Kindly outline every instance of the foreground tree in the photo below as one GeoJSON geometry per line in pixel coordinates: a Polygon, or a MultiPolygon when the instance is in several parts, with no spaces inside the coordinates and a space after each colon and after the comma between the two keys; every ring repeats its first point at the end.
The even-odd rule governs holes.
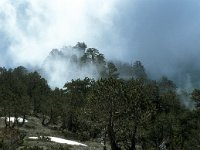
{"type": "Polygon", "coordinates": [[[158,88],[154,84],[148,83],[148,84],[142,79],[138,79],[134,80],[131,80],[127,82],[126,87],[125,94],[126,92],[125,98],[123,106],[124,117],[122,118],[121,125],[119,121],[119,126],[121,126],[123,133],[119,135],[120,139],[123,144],[123,149],[131,150],[135,150],[136,149],[136,145],[140,145],[143,149],[147,149],[146,144],[145,133],[146,135],[146,129],[149,125],[152,120],[156,115],[157,109],[157,103],[159,100],[159,93],[158,88]]]}
{"type": "Polygon", "coordinates": [[[120,80],[112,79],[114,78],[110,78],[108,79],[104,79],[97,81],[95,85],[93,86],[91,91],[88,96],[87,109],[87,113],[91,115],[90,116],[91,120],[95,122],[96,124],[101,130],[106,129],[106,132],[108,135],[111,146],[112,149],[119,150],[120,148],[117,143],[117,141],[114,129],[115,121],[118,117],[121,105],[120,103],[123,96],[123,84],[120,80]]]}
{"type": "Polygon", "coordinates": [[[31,73],[29,73],[28,78],[28,94],[31,99],[33,106],[33,112],[35,115],[40,112],[41,112],[41,107],[40,109],[41,103],[41,102],[45,100],[48,96],[50,92],[50,87],[48,85],[46,80],[39,75],[39,73],[35,72],[31,73]]]}
{"type": "Polygon", "coordinates": [[[14,71],[10,69],[8,70],[3,70],[0,75],[0,88],[1,102],[2,106],[1,110],[3,110],[3,115],[5,118],[5,122],[6,126],[10,127],[14,127],[17,122],[18,124],[17,119],[19,117],[23,117],[23,121],[22,124],[24,123],[26,115],[29,114],[30,110],[30,100],[28,95],[27,94],[27,87],[25,82],[25,78],[27,74],[20,73],[16,74],[16,68],[14,71]],[[10,117],[14,117],[16,118],[15,122],[11,125],[11,122],[10,117]],[[7,118],[8,116],[8,120],[7,118]]]}
{"type": "Polygon", "coordinates": [[[111,146],[111,150],[121,150],[119,149],[136,150],[136,144],[141,144],[139,140],[143,141],[138,138],[144,128],[144,126],[148,124],[148,122],[153,116],[155,112],[155,106],[154,102],[158,95],[158,91],[155,87],[148,85],[142,80],[132,80],[127,82],[119,80],[113,78],[103,79],[96,82],[88,96],[87,111],[91,116],[91,120],[97,124],[101,129],[101,130],[105,129],[109,139],[111,146]]]}
{"type": "Polygon", "coordinates": [[[63,108],[62,120],[62,128],[66,128],[70,131],[76,132],[78,128],[78,122],[79,122],[78,118],[81,114],[81,109],[85,104],[85,98],[88,91],[93,81],[88,78],[83,79],[85,80],[76,79],[78,80],[72,80],[72,81],[65,84],[64,87],[65,88],[64,93],[64,104],[62,108],[63,108]]]}

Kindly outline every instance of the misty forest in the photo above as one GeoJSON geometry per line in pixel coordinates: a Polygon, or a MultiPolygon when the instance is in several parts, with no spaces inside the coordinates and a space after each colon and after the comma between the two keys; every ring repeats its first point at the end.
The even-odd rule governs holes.
{"type": "Polygon", "coordinates": [[[0,150],[200,150],[200,65],[199,61],[200,51],[200,1],[196,0],[0,0],[0,150]]]}
{"type": "MultiPolygon", "coordinates": [[[[0,94],[1,126],[0,136],[2,149],[43,149],[44,142],[47,149],[71,149],[69,147],[48,145],[49,139],[47,134],[55,134],[66,138],[70,138],[84,142],[92,141],[100,144],[100,147],[89,147],[90,142],[85,149],[91,149],[134,150],[141,149],[145,150],[152,149],[158,150],[175,149],[199,149],[200,139],[200,120],[199,116],[200,98],[200,89],[194,89],[190,94],[180,87],[179,89],[173,81],[164,76],[157,80],[150,79],[141,61],[136,61],[131,64],[126,64],[118,62],[112,62],[105,59],[104,55],[94,48],[88,48],[85,43],[78,42],[75,46],[62,49],[53,49],[45,60],[43,64],[47,70],[54,70],[54,61],[64,61],[81,71],[89,68],[92,75],[97,78],[86,77],[82,79],[73,79],[65,83],[62,88],[54,87],[49,86],[45,77],[45,69],[40,69],[33,71],[21,66],[12,69],[0,68],[0,94]],[[35,135],[41,143],[33,145],[28,138],[35,135]],[[71,54],[66,55],[64,50],[72,50],[71,54]],[[49,129],[48,133],[45,129],[49,129]],[[36,130],[37,132],[31,131],[36,130]]],[[[80,149],[76,146],[75,149],[80,149]]]]}

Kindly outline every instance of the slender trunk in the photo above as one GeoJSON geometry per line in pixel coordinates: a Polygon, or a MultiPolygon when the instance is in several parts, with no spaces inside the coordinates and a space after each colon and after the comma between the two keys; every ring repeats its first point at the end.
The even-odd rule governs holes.
{"type": "Polygon", "coordinates": [[[66,129],[66,117],[64,115],[62,118],[62,124],[60,128],[62,129],[66,129]]]}
{"type": "Polygon", "coordinates": [[[133,135],[131,141],[131,146],[129,150],[136,150],[136,138],[137,126],[134,127],[133,135]]]}
{"type": "Polygon", "coordinates": [[[7,121],[7,116],[5,116],[4,120],[6,127],[5,125],[6,129],[9,125],[7,121]]]}
{"type": "Polygon", "coordinates": [[[67,129],[70,131],[72,131],[73,127],[72,115],[70,115],[67,122],[67,129]]]}
{"type": "Polygon", "coordinates": [[[10,116],[11,118],[10,114],[10,110],[9,112],[9,116],[7,117],[9,117],[8,124],[9,128],[11,126],[10,121],[10,116]]]}
{"type": "Polygon", "coordinates": [[[12,125],[11,128],[14,128],[17,123],[18,125],[18,118],[16,114],[14,116],[14,120],[12,125]]]}
{"type": "Polygon", "coordinates": [[[184,148],[184,146],[185,140],[182,140],[181,145],[181,150],[185,149],[184,148]]]}
{"type": "Polygon", "coordinates": [[[112,112],[111,111],[110,116],[108,127],[108,136],[110,140],[111,148],[113,150],[120,150],[122,149],[118,147],[116,141],[115,134],[113,128],[112,116],[112,112]]]}
{"type": "Polygon", "coordinates": [[[107,150],[106,145],[103,145],[103,150],[107,150]]]}
{"type": "Polygon", "coordinates": [[[157,150],[161,149],[159,147],[159,143],[157,139],[153,142],[155,143],[155,147],[157,150]]]}
{"type": "Polygon", "coordinates": [[[51,123],[53,119],[53,108],[51,106],[50,115],[49,123],[51,123]]]}
{"type": "Polygon", "coordinates": [[[33,98],[33,112],[36,116],[37,113],[36,104],[36,100],[37,99],[33,98]]]}
{"type": "Polygon", "coordinates": [[[15,119],[11,127],[12,128],[14,128],[16,124],[16,123],[15,119]]]}
{"type": "Polygon", "coordinates": [[[108,130],[108,136],[110,140],[111,148],[113,150],[121,150],[121,148],[119,148],[116,142],[115,131],[114,133],[113,124],[113,101],[111,101],[111,106],[109,114],[108,130]]]}
{"type": "Polygon", "coordinates": [[[26,116],[27,115],[23,114],[22,122],[17,121],[17,123],[19,126],[23,126],[25,124],[25,120],[26,116]]]}
{"type": "Polygon", "coordinates": [[[103,150],[107,150],[106,145],[106,133],[107,135],[106,131],[104,134],[103,141],[103,150]]]}
{"type": "Polygon", "coordinates": [[[108,127],[108,136],[110,140],[111,148],[113,150],[122,150],[117,146],[115,137],[114,133],[113,128],[110,124],[108,127]]]}
{"type": "Polygon", "coordinates": [[[14,123],[15,121],[18,125],[18,119],[17,115],[14,115],[14,123]]]}
{"type": "Polygon", "coordinates": [[[7,117],[5,106],[4,109],[4,115],[5,119],[4,117],[5,128],[9,127],[8,126],[7,117]]]}
{"type": "Polygon", "coordinates": [[[23,118],[22,125],[24,125],[26,116],[27,115],[23,114],[23,118]]]}

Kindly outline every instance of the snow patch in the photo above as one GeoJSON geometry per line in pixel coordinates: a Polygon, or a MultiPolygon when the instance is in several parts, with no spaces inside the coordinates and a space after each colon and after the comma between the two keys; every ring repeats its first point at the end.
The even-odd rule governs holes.
{"type": "Polygon", "coordinates": [[[29,139],[38,139],[38,137],[29,137],[29,139]]]}
{"type": "MultiPolygon", "coordinates": [[[[17,118],[18,122],[22,123],[23,122],[23,118],[19,117],[17,118]]],[[[15,119],[15,117],[10,117],[10,121],[14,123],[15,119]]],[[[9,121],[9,117],[7,117],[6,119],[7,123],[9,121]]],[[[25,123],[27,123],[29,121],[25,119],[25,123]]],[[[1,117],[1,119],[5,119],[5,117],[1,117]]]]}
{"type": "MultiPolygon", "coordinates": [[[[74,141],[70,140],[68,140],[61,138],[56,137],[46,136],[46,137],[50,138],[51,141],[54,142],[63,144],[74,145],[86,146],[87,148],[87,145],[74,141]]],[[[38,137],[29,137],[29,139],[38,139],[38,137]]]]}

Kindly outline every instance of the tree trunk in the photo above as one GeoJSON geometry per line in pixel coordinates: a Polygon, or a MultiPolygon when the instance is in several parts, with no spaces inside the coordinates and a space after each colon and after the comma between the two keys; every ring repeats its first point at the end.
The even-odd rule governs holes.
{"type": "Polygon", "coordinates": [[[53,119],[53,108],[51,106],[50,114],[49,123],[51,123],[53,119]]]}
{"type": "Polygon", "coordinates": [[[14,128],[16,124],[16,120],[15,119],[11,127],[12,128],[14,128]]]}
{"type": "Polygon", "coordinates": [[[72,131],[73,127],[72,115],[70,115],[67,121],[67,127],[68,131],[72,131]]]}
{"type": "Polygon", "coordinates": [[[108,127],[108,136],[110,140],[111,148],[113,150],[120,150],[122,149],[118,147],[116,142],[115,135],[113,129],[113,128],[110,124],[108,127]]]}
{"type": "Polygon", "coordinates": [[[107,150],[106,145],[106,133],[107,135],[106,131],[104,134],[103,141],[103,150],[107,150]]]}
{"type": "Polygon", "coordinates": [[[22,125],[24,125],[26,116],[24,113],[23,118],[22,125]]]}
{"type": "Polygon", "coordinates": [[[135,138],[137,130],[137,126],[134,127],[133,135],[131,141],[131,146],[129,150],[136,150],[136,138],[135,138]]]}
{"type": "Polygon", "coordinates": [[[113,100],[112,102],[111,109],[109,113],[109,117],[108,128],[108,136],[110,141],[111,147],[112,150],[121,150],[121,148],[119,148],[116,142],[115,131],[114,133],[113,124],[113,100]]]}
{"type": "Polygon", "coordinates": [[[10,120],[10,116],[11,118],[10,113],[9,111],[9,118],[8,122],[9,121],[8,123],[9,129],[11,125],[10,120]]]}
{"type": "Polygon", "coordinates": [[[5,107],[3,108],[4,110],[4,118],[5,128],[9,127],[8,126],[7,120],[6,111],[5,107]]]}
{"type": "Polygon", "coordinates": [[[66,117],[64,115],[62,118],[62,124],[60,128],[62,129],[66,129],[66,117]]]}
{"type": "Polygon", "coordinates": [[[5,125],[6,129],[9,125],[7,121],[7,117],[5,115],[4,121],[6,126],[5,125]]]}
{"type": "Polygon", "coordinates": [[[20,123],[21,122],[17,121],[18,126],[23,126],[25,124],[25,120],[26,116],[27,115],[23,114],[22,122],[20,123]]]}
{"type": "Polygon", "coordinates": [[[37,112],[36,104],[36,100],[34,96],[33,101],[33,111],[34,115],[38,116],[37,115],[38,111],[37,112]]]}

